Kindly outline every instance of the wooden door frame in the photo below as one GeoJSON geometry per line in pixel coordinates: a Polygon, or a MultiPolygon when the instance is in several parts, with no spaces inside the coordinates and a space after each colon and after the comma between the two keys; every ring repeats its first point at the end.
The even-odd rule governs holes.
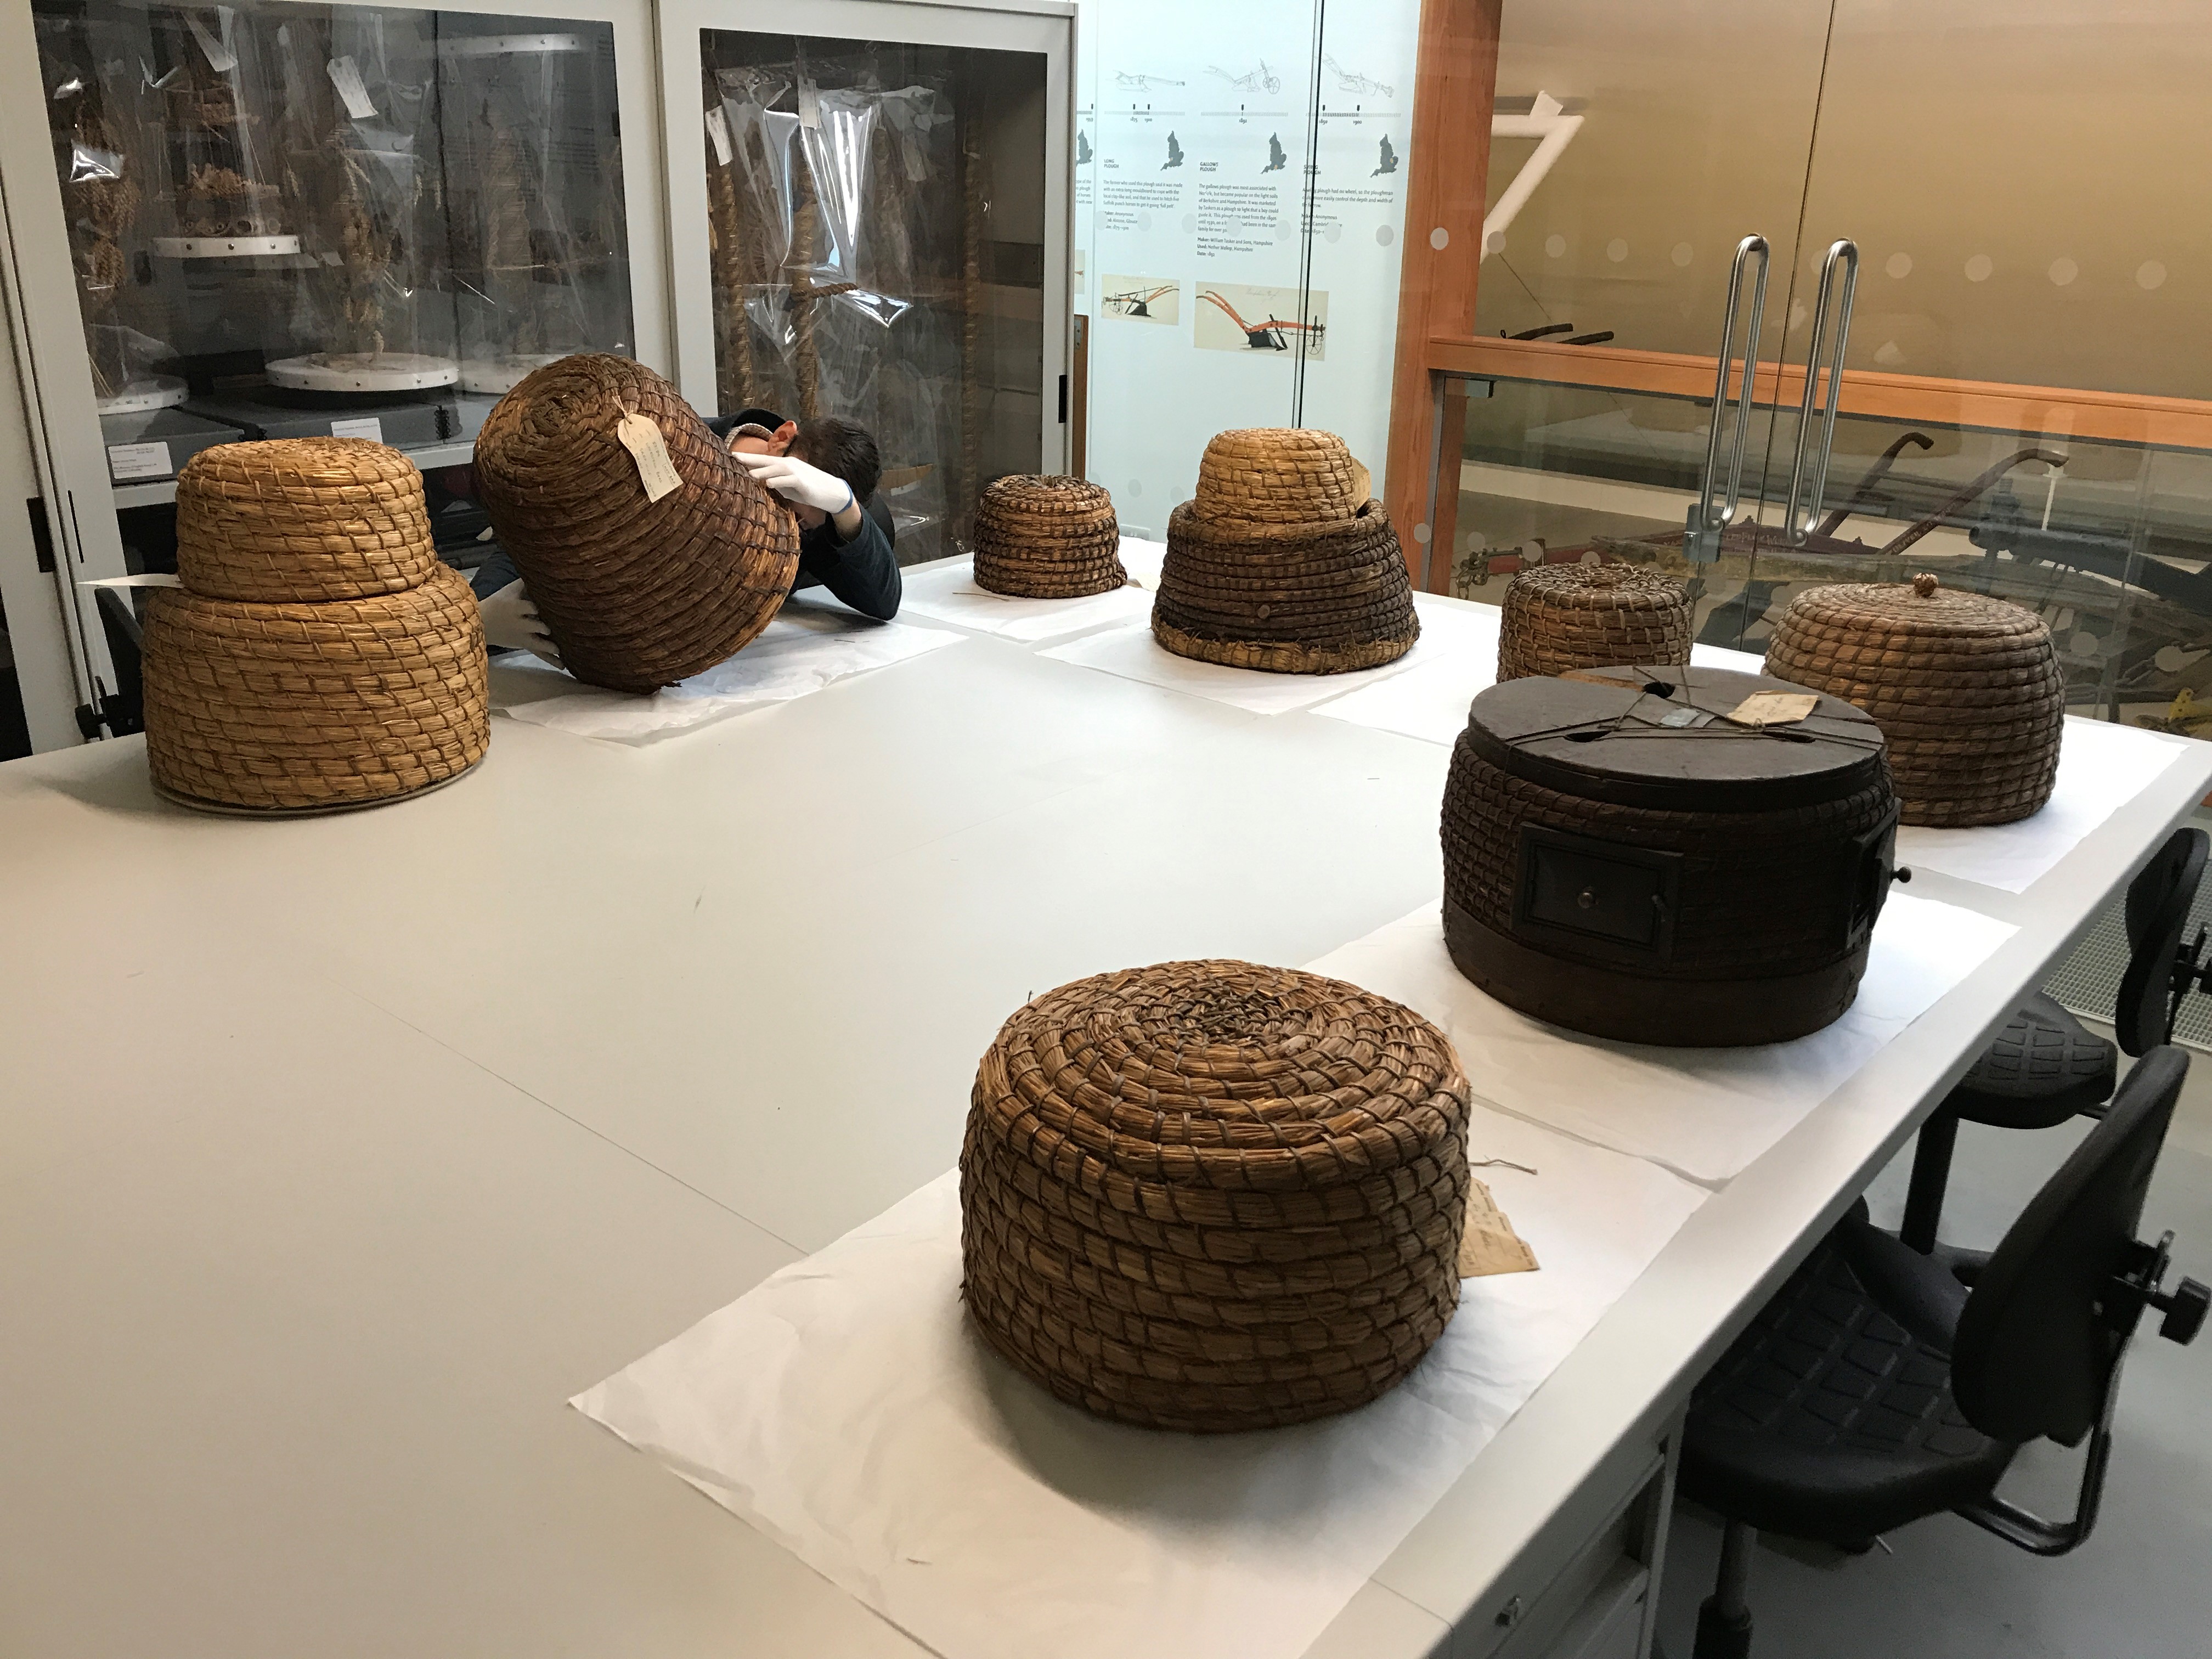
{"type": "Polygon", "coordinates": [[[1420,20],[1385,487],[1387,501],[1416,586],[1440,592],[1449,590],[1457,491],[1432,504],[1443,386],[1437,372],[1453,368],[1437,342],[1473,337],[1503,0],[1424,0],[1420,20]]]}

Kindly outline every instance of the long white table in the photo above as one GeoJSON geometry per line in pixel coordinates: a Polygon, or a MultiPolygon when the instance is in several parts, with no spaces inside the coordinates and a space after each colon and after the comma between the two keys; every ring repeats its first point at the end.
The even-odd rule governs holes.
{"type": "MultiPolygon", "coordinates": [[[[0,914],[9,1088],[0,1121],[0,1603],[11,1644],[38,1656],[438,1654],[866,1656],[921,1651],[895,1629],[565,1406],[572,1395],[940,1173],[954,1161],[975,1060],[1008,1012],[1034,991],[1112,966],[1204,954],[1304,963],[1434,897],[1443,748],[1307,713],[1257,715],[981,638],[643,750],[595,743],[502,720],[477,774],[422,799],[358,815],[272,824],[194,817],[157,802],[134,739],[0,766],[0,914]]],[[[1941,1097],[2005,1010],[2212,784],[2212,745],[2197,746],[2022,895],[1924,874],[1912,890],[2017,923],[2011,942],[1771,1151],[1717,1193],[1391,1558],[1313,1650],[1315,1657],[1525,1652],[1608,1559],[1589,1548],[1664,1472],[1668,1431],[1699,1371],[1941,1097]]]]}

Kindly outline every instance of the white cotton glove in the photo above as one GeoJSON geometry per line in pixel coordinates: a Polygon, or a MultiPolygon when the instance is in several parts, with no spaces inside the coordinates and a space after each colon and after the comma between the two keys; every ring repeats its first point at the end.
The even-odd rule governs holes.
{"type": "Polygon", "coordinates": [[[805,505],[833,516],[855,502],[853,490],[843,480],[794,457],[739,453],[733,453],[732,459],[769,490],[791,505],[805,505]]]}
{"type": "Polygon", "coordinates": [[[558,668],[563,665],[545,624],[529,597],[524,581],[518,580],[479,602],[480,614],[488,645],[527,651],[558,668]]]}

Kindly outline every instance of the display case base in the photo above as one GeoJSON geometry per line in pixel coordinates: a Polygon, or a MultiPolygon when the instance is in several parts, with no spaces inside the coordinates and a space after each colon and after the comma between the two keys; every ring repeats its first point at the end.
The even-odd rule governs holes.
{"type": "Polygon", "coordinates": [[[453,385],[459,378],[459,366],[450,358],[411,353],[381,353],[372,355],[320,353],[268,362],[265,371],[273,384],[288,389],[326,392],[387,393],[437,388],[453,385]]]}

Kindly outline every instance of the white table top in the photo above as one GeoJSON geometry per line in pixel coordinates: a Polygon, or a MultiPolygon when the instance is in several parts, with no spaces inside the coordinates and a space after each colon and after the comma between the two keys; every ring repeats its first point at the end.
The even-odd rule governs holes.
{"type": "MultiPolygon", "coordinates": [[[[344,817],[264,825],[183,814],[152,797],[138,741],[110,742],[0,767],[0,907],[12,946],[0,969],[13,1085],[0,1119],[0,1399],[15,1431],[0,1438],[0,1600],[26,1653],[210,1653],[250,1659],[331,1650],[441,1655],[870,1656],[920,1650],[783,1552],[566,1407],[567,1398],[939,1174],[953,1163],[975,1060],[1006,1014],[1032,992],[1102,969],[1198,954],[1304,963],[1434,896],[1443,749],[1305,713],[1260,716],[979,639],[641,751],[501,720],[478,774],[419,801],[344,817]]],[[[1914,890],[2019,923],[2004,951],[1703,1209],[1338,1620],[1315,1653],[1425,1654],[1464,1618],[1609,1450],[1662,1421],[1738,1321],[1903,1140],[2004,1010],[2212,782],[2212,745],[2198,745],[2024,895],[1929,876],[1914,890]]]]}

